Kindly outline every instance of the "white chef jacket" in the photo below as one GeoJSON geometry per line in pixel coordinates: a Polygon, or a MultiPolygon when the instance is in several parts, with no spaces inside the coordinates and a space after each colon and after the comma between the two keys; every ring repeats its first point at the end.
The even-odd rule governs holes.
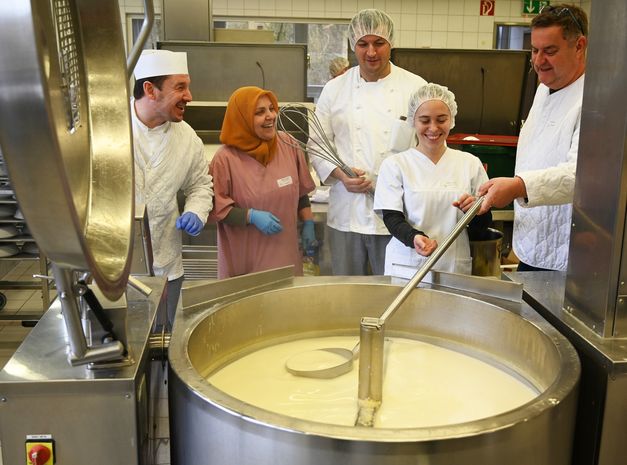
{"type": "Polygon", "coordinates": [[[515,173],[525,181],[527,200],[519,199],[515,202],[515,218],[513,234],[513,249],[518,258],[525,263],[537,267],[565,271],[567,267],[576,166],[585,74],[565,88],[551,94],[548,87],[542,84],[538,87],[530,113],[521,131],[518,143],[515,173]]]}
{"type": "MultiPolygon", "coordinates": [[[[413,92],[427,83],[424,79],[392,64],[389,75],[375,82],[367,82],[360,75],[358,66],[352,68],[342,75],[330,80],[324,87],[316,107],[316,113],[328,138],[333,141],[340,157],[349,167],[361,168],[376,182],[380,166],[383,160],[392,153],[389,149],[391,131],[396,120],[407,115],[409,99],[413,92]]],[[[342,183],[329,176],[336,166],[312,154],[309,158],[319,177],[323,182],[331,184],[327,222],[330,227],[340,231],[384,235],[389,234],[381,219],[373,212],[373,198],[367,194],[357,194],[348,192],[342,183]]]]}
{"type": "MultiPolygon", "coordinates": [[[[489,179],[479,158],[471,154],[448,148],[436,165],[415,147],[391,156],[384,160],[380,168],[378,184],[375,194],[374,208],[379,214],[383,210],[391,210],[403,212],[408,222],[416,229],[422,231],[440,244],[452,231],[464,213],[451,205],[464,193],[475,193],[480,185],[489,179]]],[[[470,274],[472,267],[468,234],[464,230],[434,266],[435,270],[470,274]]],[[[385,266],[385,275],[392,275],[392,264],[399,264],[420,267],[428,258],[418,254],[413,247],[408,247],[393,236],[386,249],[385,266]]]]}
{"type": "Polygon", "coordinates": [[[182,249],[182,240],[181,231],[176,228],[175,223],[179,215],[177,200],[177,192],[182,189],[186,198],[184,212],[194,212],[204,224],[212,207],[212,180],[208,172],[208,163],[204,155],[203,144],[192,128],[185,122],[167,122],[155,128],[149,128],[140,121],[135,112],[134,100],[131,100],[131,107],[134,147],[135,187],[135,201],[146,205],[153,248],[155,275],[160,276],[167,276],[169,281],[183,276],[182,249]]]}

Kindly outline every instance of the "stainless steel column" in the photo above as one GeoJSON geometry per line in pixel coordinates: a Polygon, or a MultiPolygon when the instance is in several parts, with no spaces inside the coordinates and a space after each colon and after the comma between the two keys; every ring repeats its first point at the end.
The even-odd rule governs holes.
{"type": "Polygon", "coordinates": [[[609,0],[602,2],[593,2],[590,18],[590,35],[585,82],[570,248],[566,290],[565,308],[602,337],[627,337],[627,269],[625,216],[627,201],[627,77],[627,3],[623,0],[609,0]]]}

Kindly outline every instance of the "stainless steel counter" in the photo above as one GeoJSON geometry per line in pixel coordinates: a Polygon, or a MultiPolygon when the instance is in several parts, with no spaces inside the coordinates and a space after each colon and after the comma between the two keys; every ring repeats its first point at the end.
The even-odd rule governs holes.
{"type": "Polygon", "coordinates": [[[54,302],[0,373],[0,433],[2,457],[0,461],[6,464],[25,463],[25,441],[29,435],[50,435],[55,444],[57,463],[76,465],[83,463],[98,465],[118,464],[133,465],[148,464],[150,428],[148,418],[151,399],[149,394],[150,364],[148,339],[156,316],[165,282],[162,278],[142,278],[140,279],[153,290],[148,298],[130,286],[127,293],[128,320],[127,324],[128,350],[135,363],[125,367],[91,370],[84,366],[71,366],[68,360],[68,344],[59,300],[54,302]]]}
{"type": "Polygon", "coordinates": [[[609,338],[602,338],[563,308],[566,273],[560,272],[517,272],[506,274],[507,278],[524,285],[523,299],[567,338],[577,350],[582,363],[582,375],[575,433],[575,447],[573,457],[573,465],[623,465],[627,456],[627,443],[625,439],[627,428],[627,339],[609,338]]]}

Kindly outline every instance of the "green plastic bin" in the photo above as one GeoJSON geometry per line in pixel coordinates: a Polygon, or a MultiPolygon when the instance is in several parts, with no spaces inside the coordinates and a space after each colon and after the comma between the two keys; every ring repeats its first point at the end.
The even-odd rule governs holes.
{"type": "Polygon", "coordinates": [[[463,146],[463,150],[473,154],[479,158],[486,168],[487,172],[489,178],[502,177],[510,177],[514,176],[515,163],[516,147],[500,146],[470,144],[463,146]]]}
{"type": "MultiPolygon", "coordinates": [[[[505,146],[483,145],[470,144],[462,147],[462,150],[471,153],[479,158],[486,169],[489,178],[504,177],[514,177],[515,163],[516,147],[505,146]]],[[[513,204],[510,204],[503,208],[507,210],[513,209],[513,204]]]]}

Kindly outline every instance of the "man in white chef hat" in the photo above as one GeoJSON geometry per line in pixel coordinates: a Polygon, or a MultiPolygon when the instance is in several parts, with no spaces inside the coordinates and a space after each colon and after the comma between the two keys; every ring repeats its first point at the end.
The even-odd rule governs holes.
{"type": "Polygon", "coordinates": [[[143,50],[134,71],[135,83],[131,105],[134,146],[135,174],[135,203],[146,205],[153,247],[155,275],[167,277],[167,315],[169,325],[173,323],[183,281],[182,246],[181,230],[192,236],[200,235],[212,207],[213,191],[202,142],[193,129],[183,120],[186,106],[192,99],[186,53],[163,50],[143,50]],[[186,197],[183,213],[179,214],[177,194],[181,189],[186,197]]]}

